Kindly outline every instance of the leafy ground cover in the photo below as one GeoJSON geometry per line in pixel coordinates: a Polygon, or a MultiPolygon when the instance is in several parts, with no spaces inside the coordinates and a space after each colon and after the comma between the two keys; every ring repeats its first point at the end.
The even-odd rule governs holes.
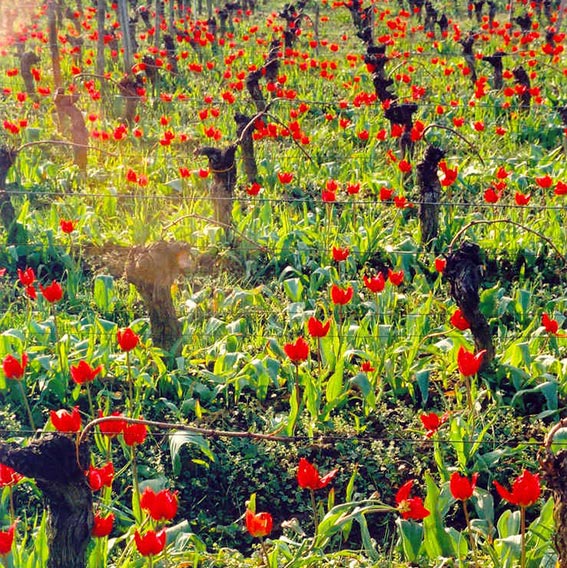
{"type": "Polygon", "coordinates": [[[561,429],[544,448],[544,436],[565,417],[566,375],[566,102],[562,93],[567,71],[560,11],[557,3],[364,3],[322,2],[212,6],[178,3],[89,2],[28,2],[17,11],[2,3],[0,178],[0,267],[1,329],[0,558],[6,566],[46,566],[52,535],[42,501],[42,474],[21,476],[13,456],[57,431],[90,447],[83,482],[92,488],[93,512],[84,518],[87,566],[307,566],[440,565],[551,566],[566,560],[553,536],[564,528],[552,498],[561,494],[543,464],[561,450],[561,429]]]}

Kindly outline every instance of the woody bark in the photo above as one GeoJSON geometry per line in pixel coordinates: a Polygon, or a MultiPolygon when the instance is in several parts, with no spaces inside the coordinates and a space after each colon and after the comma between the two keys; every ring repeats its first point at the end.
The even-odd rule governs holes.
{"type": "Polygon", "coordinates": [[[47,535],[49,550],[47,568],[84,568],[86,564],[86,551],[90,540],[93,524],[92,493],[84,472],[89,462],[89,451],[85,443],[80,447],[79,456],[81,468],[77,462],[76,445],[72,439],[62,434],[46,434],[40,440],[36,440],[26,447],[21,447],[13,443],[0,443],[0,462],[12,468],[27,477],[35,479],[38,489],[42,492],[47,514],[47,535]]]}
{"type": "Polygon", "coordinates": [[[37,98],[34,79],[31,72],[32,66],[39,63],[40,59],[34,52],[24,52],[20,58],[20,70],[27,94],[31,99],[36,100],[37,98]]]}
{"type": "Polygon", "coordinates": [[[488,323],[486,319],[480,310],[480,300],[479,291],[482,281],[482,263],[479,246],[475,243],[464,242],[459,249],[448,254],[444,277],[449,281],[451,294],[466,319],[469,323],[471,332],[474,338],[475,346],[477,351],[486,350],[481,369],[486,368],[494,358],[495,351],[492,341],[492,337],[488,323]]]}
{"type": "Polygon", "coordinates": [[[441,186],[438,177],[437,171],[439,163],[443,158],[445,153],[442,149],[432,146],[428,146],[423,161],[416,166],[417,170],[417,182],[420,192],[419,217],[421,232],[421,243],[428,245],[437,237],[439,229],[439,205],[441,193],[441,186]]]}
{"type": "Polygon", "coordinates": [[[11,236],[13,233],[13,228],[16,221],[16,214],[9,195],[6,190],[6,180],[8,173],[16,158],[16,151],[4,147],[0,147],[0,218],[8,236],[8,244],[15,244],[11,236]]]}
{"type": "Polygon", "coordinates": [[[89,134],[85,124],[83,116],[81,112],[75,105],[79,95],[66,95],[62,94],[62,90],[57,90],[54,101],[57,110],[60,117],[68,116],[70,123],[70,130],[73,143],[74,163],[84,172],[87,166],[87,148],[89,140],[89,134]]]}
{"type": "Polygon", "coordinates": [[[239,138],[239,142],[242,153],[243,167],[249,184],[253,184],[257,181],[258,173],[254,150],[253,138],[252,134],[254,130],[254,126],[250,124],[252,119],[244,114],[236,113],[234,118],[237,125],[237,135],[239,138]]]}
{"type": "Polygon", "coordinates": [[[210,188],[210,194],[214,210],[214,218],[221,226],[230,227],[232,223],[232,211],[236,178],[236,171],[235,156],[237,145],[232,145],[223,150],[212,147],[203,147],[196,149],[195,154],[207,156],[209,163],[209,168],[213,176],[213,181],[210,188]]]}

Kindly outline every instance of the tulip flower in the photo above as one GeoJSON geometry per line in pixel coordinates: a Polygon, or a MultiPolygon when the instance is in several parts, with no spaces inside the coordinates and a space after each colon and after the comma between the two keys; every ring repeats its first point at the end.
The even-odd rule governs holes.
{"type": "Polygon", "coordinates": [[[404,279],[404,272],[403,270],[397,271],[393,271],[390,269],[388,269],[388,279],[391,283],[392,284],[396,286],[400,286],[402,283],[404,279]]]}
{"type": "Polygon", "coordinates": [[[94,522],[91,534],[94,537],[98,538],[102,538],[108,536],[112,531],[115,518],[114,514],[111,513],[104,517],[98,513],[94,513],[94,522]]]}
{"type": "Polygon", "coordinates": [[[310,336],[316,338],[320,338],[324,337],[328,334],[330,327],[330,319],[325,323],[312,316],[308,321],[308,331],[310,336]]]}
{"type": "Polygon", "coordinates": [[[121,350],[125,352],[128,352],[134,349],[138,344],[140,340],[139,336],[128,327],[123,330],[117,330],[117,341],[121,350]]]}
{"type": "Polygon", "coordinates": [[[309,355],[309,346],[307,342],[302,338],[304,337],[299,337],[295,343],[286,343],[283,348],[285,353],[294,364],[297,365],[301,362],[307,359],[309,355]]]}
{"type": "Polygon", "coordinates": [[[453,497],[458,500],[464,501],[470,499],[473,495],[478,477],[479,473],[474,473],[471,479],[465,476],[461,476],[458,472],[454,472],[451,476],[450,481],[450,490],[453,497]]]}
{"type": "Polygon", "coordinates": [[[66,234],[70,234],[75,230],[76,226],[76,221],[70,220],[60,219],[59,224],[61,231],[66,234]]]}
{"type": "Polygon", "coordinates": [[[166,542],[166,533],[164,528],[158,532],[154,530],[149,530],[142,535],[136,529],[134,537],[137,550],[143,556],[151,556],[159,554],[164,550],[166,542]]]}
{"type": "Polygon", "coordinates": [[[246,527],[251,536],[258,538],[264,537],[270,534],[272,530],[273,522],[272,516],[267,512],[255,513],[248,509],[246,509],[245,520],[246,527]]]}
{"type": "Polygon", "coordinates": [[[443,258],[439,257],[437,257],[434,262],[435,269],[438,273],[442,273],[445,269],[447,261],[443,258]]]}
{"type": "Polygon", "coordinates": [[[151,518],[157,521],[164,520],[170,520],[174,518],[177,513],[178,505],[178,500],[177,493],[166,489],[160,491],[156,494],[150,486],[145,488],[140,499],[140,507],[148,512],[151,518]]]}
{"type": "Polygon", "coordinates": [[[78,432],[81,428],[81,418],[79,410],[76,405],[71,412],[65,409],[61,409],[57,411],[51,410],[50,413],[50,420],[57,431],[65,433],[74,432],[78,432]]]}
{"type": "Polygon", "coordinates": [[[378,275],[368,279],[367,275],[363,276],[363,280],[365,287],[373,293],[378,293],[383,291],[385,286],[385,279],[381,271],[378,275]]]}
{"type": "Polygon", "coordinates": [[[78,384],[82,384],[92,382],[96,377],[103,369],[102,364],[95,368],[92,368],[88,363],[82,360],[76,365],[70,367],[71,376],[74,382],[78,384]]]}
{"type": "Polygon", "coordinates": [[[304,458],[300,458],[297,474],[297,480],[300,487],[312,490],[319,490],[329,485],[336,475],[339,469],[334,469],[321,478],[317,468],[306,459],[304,458]]]}
{"type": "Polygon", "coordinates": [[[92,491],[97,491],[104,487],[111,487],[114,476],[114,467],[112,462],[110,462],[99,468],[97,468],[91,465],[86,473],[87,479],[92,491]]]}
{"type": "Polygon", "coordinates": [[[464,316],[459,307],[453,313],[450,319],[450,323],[459,330],[463,331],[470,328],[470,324],[469,323],[464,316]]]}
{"type": "Polygon", "coordinates": [[[337,247],[333,247],[332,250],[333,259],[337,262],[339,262],[343,261],[347,259],[349,255],[349,250],[347,247],[343,248],[337,247]]]}
{"type": "Polygon", "coordinates": [[[126,445],[131,446],[142,444],[145,440],[147,435],[147,427],[145,424],[131,423],[132,424],[126,423],[123,430],[123,438],[126,445]]]}
{"type": "MultiPolygon", "coordinates": [[[[101,433],[106,436],[113,437],[118,435],[123,432],[126,425],[126,422],[122,420],[108,420],[110,421],[105,421],[99,424],[99,428],[101,433]]],[[[109,416],[114,417],[122,417],[123,415],[117,411],[115,411],[109,416]]],[[[98,418],[105,418],[101,410],[100,409],[98,412],[98,418]]]]}
{"type": "Polygon", "coordinates": [[[521,568],[526,567],[526,548],[525,544],[526,518],[526,508],[531,506],[536,503],[540,496],[541,492],[541,488],[538,474],[533,474],[524,469],[522,473],[513,481],[511,492],[502,486],[498,481],[494,481],[493,483],[501,497],[510,503],[519,506],[521,517],[520,521],[521,533],[521,553],[520,564],[521,568]]]}
{"type": "Polygon", "coordinates": [[[12,468],[6,465],[0,463],[0,488],[8,486],[12,486],[18,483],[24,476],[16,471],[12,468]]]}
{"type": "Polygon", "coordinates": [[[5,531],[0,531],[0,556],[5,556],[9,554],[13,545],[15,529],[15,522],[5,531]]]}
{"type": "Polygon", "coordinates": [[[35,275],[34,271],[30,266],[24,270],[17,269],[18,278],[20,283],[25,287],[31,286],[35,280],[35,275]]]}
{"type": "Polygon", "coordinates": [[[40,289],[43,296],[49,303],[54,303],[59,302],[62,298],[63,294],[63,290],[60,284],[54,280],[51,284],[45,287],[40,284],[40,289]]]}
{"type": "Polygon", "coordinates": [[[440,416],[434,412],[426,414],[422,414],[420,417],[422,424],[426,430],[426,437],[431,438],[437,431],[440,426],[446,422],[450,414],[447,412],[440,416]]]}
{"type": "Polygon", "coordinates": [[[565,337],[565,334],[559,334],[559,324],[557,320],[550,318],[547,313],[542,313],[541,323],[544,328],[546,332],[559,337],[565,337]]]}
{"type": "Polygon", "coordinates": [[[23,353],[20,361],[10,354],[6,355],[2,363],[2,367],[4,374],[7,379],[18,380],[22,378],[25,372],[25,370],[28,361],[28,357],[26,353],[23,353]]]}
{"type": "Polygon", "coordinates": [[[538,474],[533,474],[524,469],[522,473],[513,483],[511,492],[505,488],[497,481],[493,482],[500,496],[510,503],[523,508],[526,508],[536,503],[539,498],[541,491],[540,483],[538,474]]]}
{"type": "Polygon", "coordinates": [[[409,480],[396,492],[395,500],[397,508],[404,520],[421,520],[430,515],[430,511],[425,508],[422,499],[419,497],[409,497],[413,486],[414,480],[409,480]]]}
{"type": "Polygon", "coordinates": [[[292,182],[293,178],[294,177],[292,173],[288,172],[278,172],[278,178],[281,184],[288,184],[292,182]]]}
{"type": "Polygon", "coordinates": [[[473,352],[469,352],[463,346],[459,350],[457,357],[457,362],[460,373],[466,377],[477,374],[482,363],[486,350],[482,350],[475,355],[473,352]]]}
{"type": "Polygon", "coordinates": [[[344,305],[348,304],[351,300],[353,296],[354,292],[353,287],[349,286],[345,289],[342,288],[335,284],[333,284],[331,288],[331,298],[332,302],[336,305],[344,305]]]}

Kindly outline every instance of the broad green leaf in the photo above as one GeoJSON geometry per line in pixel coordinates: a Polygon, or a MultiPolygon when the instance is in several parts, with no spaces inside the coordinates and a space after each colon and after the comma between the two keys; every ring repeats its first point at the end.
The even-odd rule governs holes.
{"type": "Polygon", "coordinates": [[[435,559],[441,556],[446,557],[452,556],[453,550],[451,539],[445,530],[443,522],[441,509],[443,505],[440,501],[440,490],[436,485],[431,475],[428,472],[425,477],[427,491],[427,495],[424,503],[426,509],[430,510],[430,514],[423,519],[424,537],[424,549],[427,555],[431,559],[435,559]]]}
{"type": "Polygon", "coordinates": [[[407,561],[413,564],[418,558],[422,543],[424,530],[422,525],[414,521],[406,520],[398,517],[396,520],[396,524],[401,538],[402,550],[407,561]]]}
{"type": "Polygon", "coordinates": [[[515,511],[507,510],[503,512],[498,520],[497,525],[498,534],[500,539],[504,539],[508,537],[518,535],[520,531],[520,511],[515,511]]]}
{"type": "Polygon", "coordinates": [[[214,455],[210,449],[208,442],[202,435],[185,431],[176,431],[169,437],[169,445],[172,462],[172,467],[174,475],[179,475],[181,468],[181,462],[180,451],[183,446],[187,444],[197,446],[206,457],[211,461],[215,461],[214,455]]]}

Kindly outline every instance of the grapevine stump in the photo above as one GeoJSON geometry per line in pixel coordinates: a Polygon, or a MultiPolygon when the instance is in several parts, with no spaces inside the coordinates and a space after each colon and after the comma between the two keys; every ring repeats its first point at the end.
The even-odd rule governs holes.
{"type": "Polygon", "coordinates": [[[47,514],[47,534],[49,550],[47,568],[86,568],[86,550],[90,540],[93,523],[93,509],[92,493],[84,471],[89,465],[89,451],[86,444],[82,444],[79,451],[79,459],[81,466],[77,463],[77,449],[73,440],[62,434],[46,434],[41,439],[33,441],[26,448],[13,443],[0,443],[0,462],[10,467],[27,477],[35,479],[38,489],[42,492],[47,514]]]}
{"type": "Polygon", "coordinates": [[[451,294],[470,326],[471,332],[474,338],[475,346],[478,351],[486,349],[481,368],[485,368],[493,360],[495,352],[490,329],[487,320],[480,310],[480,300],[479,291],[482,281],[482,264],[480,248],[476,243],[464,242],[459,249],[450,253],[447,257],[447,261],[443,276],[449,281],[451,294]]]}
{"type": "Polygon", "coordinates": [[[565,419],[557,423],[549,433],[546,439],[545,450],[540,456],[540,464],[542,468],[543,476],[547,488],[552,491],[554,502],[554,517],[555,531],[553,539],[558,556],[557,566],[560,568],[567,568],[567,450],[561,450],[556,453],[551,452],[551,445],[554,435],[558,430],[567,426],[567,420],[565,419]]]}

